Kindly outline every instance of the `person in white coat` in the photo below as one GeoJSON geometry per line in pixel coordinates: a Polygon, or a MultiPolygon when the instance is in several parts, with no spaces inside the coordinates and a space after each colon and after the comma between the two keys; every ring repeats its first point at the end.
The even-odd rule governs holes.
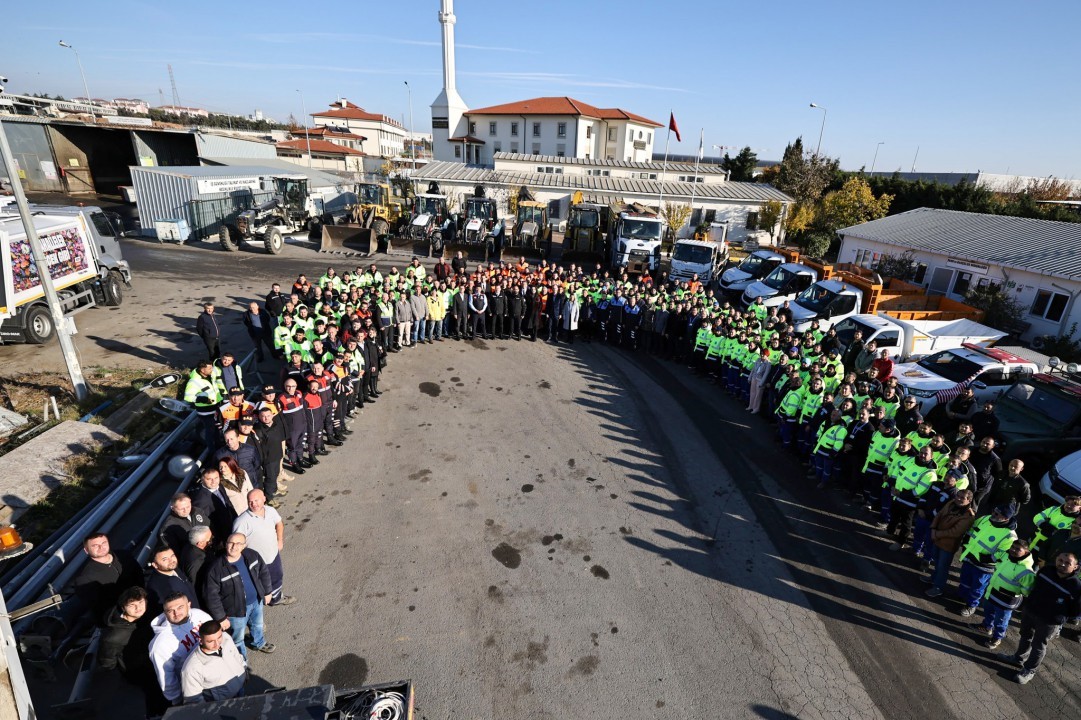
{"type": "Polygon", "coordinates": [[[752,413],[756,414],[760,412],[762,400],[766,389],[767,381],[773,367],[770,362],[768,349],[764,349],[752,367],[750,377],[749,405],[746,409],[752,413]]]}
{"type": "Polygon", "coordinates": [[[177,592],[164,599],[164,612],[152,621],[151,627],[155,635],[149,646],[149,654],[158,682],[167,701],[174,705],[182,703],[181,671],[187,657],[200,645],[199,629],[202,624],[213,619],[205,612],[191,607],[191,603],[184,594],[177,592]]]}
{"type": "Polygon", "coordinates": [[[562,316],[562,324],[568,343],[573,343],[576,332],[578,328],[581,308],[580,300],[575,290],[568,290],[563,307],[562,316]]]}

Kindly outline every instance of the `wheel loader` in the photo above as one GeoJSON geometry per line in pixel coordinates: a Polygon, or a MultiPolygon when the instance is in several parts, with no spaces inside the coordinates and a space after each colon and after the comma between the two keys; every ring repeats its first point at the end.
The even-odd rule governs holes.
{"type": "Polygon", "coordinates": [[[323,224],[321,235],[321,251],[337,251],[345,249],[369,255],[376,250],[379,238],[392,236],[398,232],[405,217],[402,202],[392,194],[389,184],[375,183],[358,183],[353,187],[357,202],[349,207],[347,224],[323,224]]]}
{"type": "Polygon", "coordinates": [[[600,204],[583,202],[580,191],[573,196],[563,243],[562,262],[577,262],[589,268],[597,264],[607,264],[606,231],[608,223],[608,207],[600,204]]]}
{"type": "Polygon", "coordinates": [[[527,187],[523,186],[519,191],[514,204],[515,222],[501,253],[495,260],[503,260],[502,255],[525,258],[536,260],[550,258],[552,246],[552,229],[548,221],[548,212],[547,205],[536,200],[527,187]]]}
{"type": "Polygon", "coordinates": [[[219,229],[219,243],[224,250],[236,253],[243,244],[261,244],[269,254],[280,254],[284,246],[284,234],[306,229],[318,212],[308,189],[308,179],[296,176],[273,177],[274,195],[271,200],[239,212],[235,218],[224,221],[219,229]]]}

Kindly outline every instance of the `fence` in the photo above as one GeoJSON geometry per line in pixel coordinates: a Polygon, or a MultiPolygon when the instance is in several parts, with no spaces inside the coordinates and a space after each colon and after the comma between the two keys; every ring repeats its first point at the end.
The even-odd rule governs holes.
{"type": "Polygon", "coordinates": [[[192,240],[216,240],[220,228],[223,222],[232,222],[240,212],[270,201],[274,197],[272,192],[261,193],[235,194],[231,197],[201,200],[191,200],[188,205],[188,211],[192,232],[192,240]]]}

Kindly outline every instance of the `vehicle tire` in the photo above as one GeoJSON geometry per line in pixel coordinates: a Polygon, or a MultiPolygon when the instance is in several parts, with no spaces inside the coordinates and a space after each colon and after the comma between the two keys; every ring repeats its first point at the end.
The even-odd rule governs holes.
{"type": "Polygon", "coordinates": [[[276,227],[271,227],[264,233],[263,240],[266,251],[270,254],[277,255],[281,253],[284,246],[284,241],[280,230],[276,227]]]}
{"type": "Polygon", "coordinates": [[[232,233],[228,225],[223,224],[219,230],[219,243],[223,250],[230,252],[237,252],[239,249],[239,244],[233,241],[232,233]]]}
{"type": "Polygon", "coordinates": [[[107,306],[119,306],[123,301],[122,276],[118,271],[114,270],[109,272],[105,279],[102,282],[102,290],[104,297],[104,304],[107,306]]]}
{"type": "Polygon", "coordinates": [[[390,233],[390,228],[389,223],[384,219],[378,218],[373,221],[371,227],[373,236],[377,238],[390,233]]]}
{"type": "Polygon", "coordinates": [[[27,313],[25,321],[25,335],[27,342],[35,344],[43,344],[49,341],[55,333],[56,328],[51,314],[46,306],[37,305],[31,308],[27,313]]]}

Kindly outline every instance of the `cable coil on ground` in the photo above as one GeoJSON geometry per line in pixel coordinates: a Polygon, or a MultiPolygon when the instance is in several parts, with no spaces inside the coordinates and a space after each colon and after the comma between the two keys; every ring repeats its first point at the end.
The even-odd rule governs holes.
{"type": "Polygon", "coordinates": [[[342,708],[342,719],[347,720],[404,720],[406,713],[404,694],[396,692],[385,692],[370,690],[362,693],[352,700],[346,707],[342,708]]]}

